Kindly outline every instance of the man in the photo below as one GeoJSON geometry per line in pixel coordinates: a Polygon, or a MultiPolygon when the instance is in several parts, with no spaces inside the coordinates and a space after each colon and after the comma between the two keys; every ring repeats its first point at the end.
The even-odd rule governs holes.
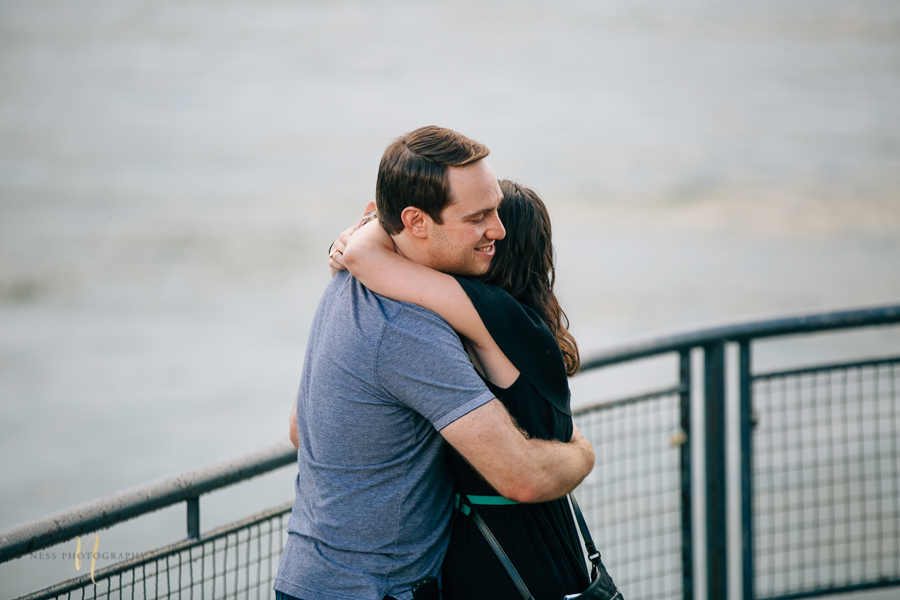
{"type": "MultiPolygon", "coordinates": [[[[343,270],[332,279],[319,305],[312,325],[292,427],[299,468],[289,533],[275,585],[278,595],[310,600],[411,600],[418,583],[437,575],[449,540],[453,480],[443,461],[443,441],[450,442],[503,496],[526,503],[558,498],[575,488],[593,467],[594,451],[577,430],[570,443],[527,439],[476,374],[458,337],[444,320],[426,309],[376,296],[343,270]]],[[[437,127],[424,127],[397,139],[386,150],[379,169],[376,196],[379,220],[403,256],[446,273],[477,276],[488,270],[495,242],[506,235],[497,213],[502,196],[493,171],[485,160],[487,148],[455,132],[437,127]]],[[[344,242],[338,239],[336,261],[344,242]]],[[[427,597],[421,589],[414,598],[427,597]]]]}

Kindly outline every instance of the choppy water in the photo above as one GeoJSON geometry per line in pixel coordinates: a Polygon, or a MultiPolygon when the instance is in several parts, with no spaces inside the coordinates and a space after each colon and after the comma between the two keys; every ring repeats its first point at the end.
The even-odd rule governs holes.
{"type": "MultiPolygon", "coordinates": [[[[102,2],[90,3],[5,1],[0,8],[0,528],[163,475],[257,448],[282,433],[298,380],[308,324],[327,277],[324,248],[372,195],[379,154],[393,136],[429,122],[453,127],[489,145],[497,175],[524,181],[543,194],[554,218],[562,297],[582,347],[588,352],[636,334],[736,316],[897,300],[900,287],[900,4],[872,0],[860,2],[586,2],[102,2]]],[[[811,355],[896,352],[897,336],[879,332],[843,338],[826,348],[803,342],[760,354],[762,365],[807,361],[811,355]]],[[[290,497],[290,484],[275,480],[262,491],[205,512],[204,527],[290,497]]],[[[600,384],[575,382],[576,403],[607,397],[669,374],[665,365],[645,375],[627,373],[600,384]]],[[[0,574],[7,595],[26,590],[32,580],[72,575],[70,566],[20,562],[15,574],[0,574]]],[[[182,526],[180,510],[152,532],[165,541],[182,526]]]]}

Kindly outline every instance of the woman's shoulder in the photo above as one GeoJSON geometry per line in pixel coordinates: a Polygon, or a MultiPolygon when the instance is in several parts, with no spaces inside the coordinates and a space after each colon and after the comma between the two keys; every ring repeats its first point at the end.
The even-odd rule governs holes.
{"type": "Polygon", "coordinates": [[[491,336],[500,349],[520,372],[552,405],[566,414],[570,414],[568,381],[564,361],[555,336],[535,311],[517,301],[502,288],[476,280],[456,276],[457,280],[469,297],[491,336]]]}
{"type": "Polygon", "coordinates": [[[546,342],[551,341],[555,345],[555,339],[547,326],[534,310],[520,303],[505,290],[497,286],[474,279],[458,276],[454,276],[469,297],[483,321],[499,346],[501,341],[497,338],[492,327],[500,333],[510,334],[509,327],[500,327],[504,325],[525,326],[539,333],[538,340],[546,342]]]}
{"type": "Polygon", "coordinates": [[[457,275],[452,275],[466,291],[469,295],[474,294],[488,296],[496,298],[502,301],[510,300],[515,302],[515,299],[506,291],[499,287],[473,278],[457,275]]]}

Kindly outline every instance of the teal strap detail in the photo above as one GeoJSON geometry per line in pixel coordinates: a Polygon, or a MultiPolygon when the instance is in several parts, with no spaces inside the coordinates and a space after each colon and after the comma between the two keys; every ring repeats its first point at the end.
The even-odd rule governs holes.
{"type": "Polygon", "coordinates": [[[460,510],[464,515],[468,516],[471,512],[471,507],[468,505],[461,505],[461,500],[459,494],[454,494],[454,509],[460,510]]]}
{"type": "MultiPolygon", "coordinates": [[[[495,506],[504,505],[512,505],[519,504],[519,502],[500,496],[476,495],[468,495],[468,501],[473,505],[491,505],[495,506]]],[[[454,508],[459,510],[465,515],[469,515],[471,511],[470,506],[462,503],[459,494],[455,494],[454,501],[454,508]]]]}
{"type": "Polygon", "coordinates": [[[471,495],[467,497],[472,505],[512,505],[519,504],[519,502],[500,496],[487,496],[471,495]]]}

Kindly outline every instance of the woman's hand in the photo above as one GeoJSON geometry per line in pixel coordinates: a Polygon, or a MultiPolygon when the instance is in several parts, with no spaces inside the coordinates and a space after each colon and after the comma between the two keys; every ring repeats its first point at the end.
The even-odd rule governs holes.
{"type": "Polygon", "coordinates": [[[329,249],[329,266],[332,271],[332,277],[339,271],[347,269],[343,256],[344,251],[352,234],[363,225],[374,219],[377,219],[375,202],[370,201],[366,206],[363,217],[355,224],[340,233],[338,237],[332,244],[329,249]]]}
{"type": "Polygon", "coordinates": [[[329,255],[329,267],[331,268],[333,277],[339,270],[346,270],[346,265],[343,258],[343,253],[352,233],[356,230],[357,226],[356,224],[340,233],[337,239],[331,244],[329,255]]]}

